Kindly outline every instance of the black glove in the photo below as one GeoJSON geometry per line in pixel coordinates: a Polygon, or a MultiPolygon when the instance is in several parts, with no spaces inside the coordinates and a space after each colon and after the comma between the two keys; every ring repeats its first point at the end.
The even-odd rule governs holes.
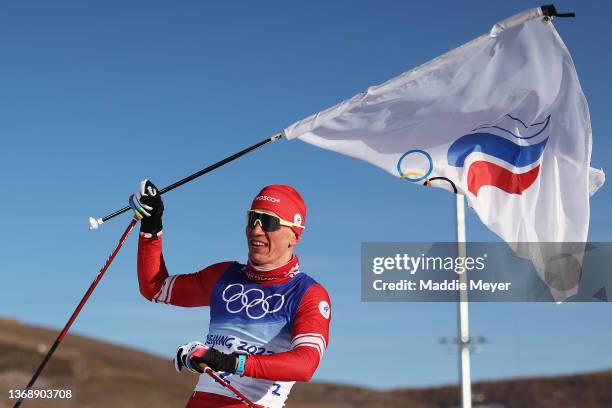
{"type": "Polygon", "coordinates": [[[161,197],[156,186],[150,181],[146,179],[141,182],[139,191],[129,197],[129,204],[135,214],[135,218],[141,220],[140,232],[151,234],[157,240],[157,234],[163,229],[162,218],[164,207],[161,197]]]}
{"type": "Polygon", "coordinates": [[[237,357],[237,353],[227,354],[221,352],[196,341],[182,345],[178,348],[176,357],[174,360],[175,370],[180,371],[183,366],[190,371],[202,373],[203,371],[199,364],[205,364],[214,371],[222,371],[230,373],[235,373],[237,357]]]}
{"type": "Polygon", "coordinates": [[[235,373],[237,353],[227,354],[223,353],[215,349],[211,348],[201,357],[192,357],[191,361],[192,365],[199,367],[199,364],[205,364],[210,367],[214,371],[222,371],[231,373],[235,373]]]}

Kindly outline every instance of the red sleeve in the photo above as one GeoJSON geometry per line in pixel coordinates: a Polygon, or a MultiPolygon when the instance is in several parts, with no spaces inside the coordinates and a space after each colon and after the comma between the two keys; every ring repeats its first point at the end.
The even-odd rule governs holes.
{"type": "Polygon", "coordinates": [[[269,355],[251,355],[247,357],[244,376],[279,381],[309,381],[312,377],[328,344],[329,338],[329,326],[331,318],[331,311],[330,300],[327,292],[320,284],[315,284],[306,291],[302,299],[292,326],[292,339],[290,351],[269,355]]]}
{"type": "Polygon", "coordinates": [[[140,235],[138,246],[137,274],[141,294],[150,301],[186,307],[209,306],[212,289],[220,277],[233,262],[224,262],[212,265],[196,273],[169,276],[164,261],[162,251],[162,238],[160,234],[157,239],[147,238],[140,235]]]}

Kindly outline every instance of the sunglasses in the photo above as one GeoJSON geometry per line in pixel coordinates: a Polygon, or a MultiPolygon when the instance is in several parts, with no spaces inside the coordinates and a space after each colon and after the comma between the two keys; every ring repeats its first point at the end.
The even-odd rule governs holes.
{"type": "Polygon", "coordinates": [[[304,228],[304,226],[289,222],[277,216],[270,214],[254,210],[248,210],[247,213],[247,226],[250,228],[254,228],[258,223],[264,232],[271,232],[276,231],[282,227],[280,226],[295,227],[304,228]]]}

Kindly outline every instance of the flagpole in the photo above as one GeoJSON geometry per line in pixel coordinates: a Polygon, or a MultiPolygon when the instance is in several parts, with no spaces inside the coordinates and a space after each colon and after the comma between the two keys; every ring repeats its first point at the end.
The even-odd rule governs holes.
{"type": "MultiPolygon", "coordinates": [[[[467,290],[460,290],[458,303],[459,333],[458,339],[459,351],[461,398],[461,408],[472,408],[472,402],[470,366],[470,345],[468,313],[468,299],[467,290]]],[[[457,243],[458,257],[466,257],[466,241],[465,218],[464,195],[460,194],[456,194],[457,243]]],[[[459,279],[460,283],[467,285],[467,271],[459,275],[459,279]]]]}

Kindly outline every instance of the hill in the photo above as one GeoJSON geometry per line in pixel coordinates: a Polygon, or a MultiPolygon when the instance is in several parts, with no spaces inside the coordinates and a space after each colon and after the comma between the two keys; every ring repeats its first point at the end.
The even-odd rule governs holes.
{"type": "MultiPolygon", "coordinates": [[[[196,381],[196,377],[188,373],[177,374],[168,360],[126,348],[69,333],[37,382],[37,389],[70,389],[75,394],[71,400],[31,400],[24,402],[23,407],[77,407],[81,408],[116,407],[132,408],[183,407],[196,381]]],[[[537,407],[612,407],[612,370],[597,373],[545,378],[517,379],[473,384],[476,406],[492,408],[537,407]]],[[[400,389],[388,391],[378,391],[360,387],[323,383],[297,383],[293,389],[287,407],[294,408],[402,407],[406,408],[452,407],[458,405],[458,388],[453,386],[418,389],[400,389]]],[[[25,325],[13,320],[0,319],[0,408],[13,407],[8,397],[8,390],[22,387],[27,383],[46,351],[57,335],[57,331],[25,325]]]]}

